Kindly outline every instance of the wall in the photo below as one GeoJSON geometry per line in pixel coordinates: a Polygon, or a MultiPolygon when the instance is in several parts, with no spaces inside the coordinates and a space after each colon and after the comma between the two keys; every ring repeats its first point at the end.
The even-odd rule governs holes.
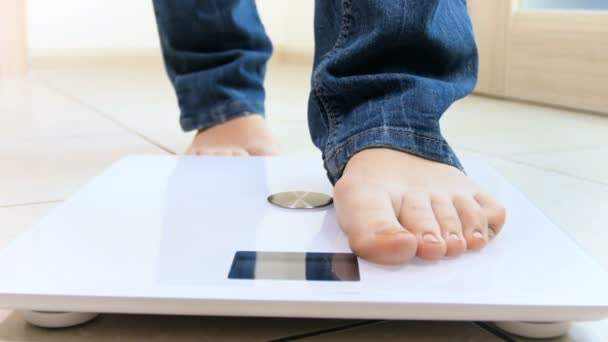
{"type": "MultiPolygon", "coordinates": [[[[104,50],[127,53],[133,50],[157,50],[159,45],[151,0],[27,0],[28,26],[28,35],[30,50],[33,55],[56,54],[79,54],[86,50],[104,50]]],[[[257,0],[260,14],[275,46],[306,53],[314,47],[312,32],[313,0],[257,0]]]]}
{"type": "Polygon", "coordinates": [[[605,0],[523,0],[520,6],[524,8],[543,9],[571,9],[594,10],[604,10],[608,9],[608,2],[605,0]]]}

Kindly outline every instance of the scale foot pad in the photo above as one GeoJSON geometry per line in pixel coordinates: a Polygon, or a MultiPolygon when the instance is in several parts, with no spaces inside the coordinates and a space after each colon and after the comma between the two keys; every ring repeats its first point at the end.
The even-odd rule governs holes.
{"type": "Polygon", "coordinates": [[[570,328],[571,322],[508,322],[494,322],[496,327],[514,335],[529,338],[546,339],[559,337],[567,334],[570,328]]]}
{"type": "Polygon", "coordinates": [[[32,325],[45,328],[63,328],[70,327],[86,323],[96,318],[99,314],[97,313],[64,312],[47,311],[24,311],[22,314],[25,320],[32,325]]]}

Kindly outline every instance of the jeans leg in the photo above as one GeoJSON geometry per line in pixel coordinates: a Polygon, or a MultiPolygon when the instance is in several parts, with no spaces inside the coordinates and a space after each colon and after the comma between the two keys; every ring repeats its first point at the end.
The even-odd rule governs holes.
{"type": "Polygon", "coordinates": [[[263,114],[265,94],[263,84],[266,68],[266,63],[272,52],[272,46],[258,15],[254,0],[153,0],[166,70],[176,92],[181,113],[180,122],[183,129],[187,131],[206,128],[242,115],[253,113],[263,114]]]}
{"type": "Polygon", "coordinates": [[[441,134],[439,123],[440,117],[454,101],[469,94],[476,84],[478,64],[477,50],[465,0],[317,0],[315,11],[315,36],[316,48],[309,107],[309,126],[314,144],[322,150],[325,166],[333,183],[337,181],[350,157],[365,148],[380,147],[395,149],[454,166],[462,169],[460,162],[441,134]]]}

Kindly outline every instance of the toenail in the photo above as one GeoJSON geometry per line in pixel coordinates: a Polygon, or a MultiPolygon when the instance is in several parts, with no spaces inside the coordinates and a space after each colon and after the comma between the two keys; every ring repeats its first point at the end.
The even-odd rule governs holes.
{"type": "Polygon", "coordinates": [[[479,231],[475,231],[473,234],[473,238],[474,237],[478,239],[484,239],[484,238],[483,234],[479,231]]]}
{"type": "Polygon", "coordinates": [[[439,242],[439,240],[434,234],[428,233],[426,234],[424,234],[423,237],[424,240],[430,242],[439,242]]]}
{"type": "Polygon", "coordinates": [[[449,235],[449,239],[452,240],[459,240],[461,239],[459,234],[455,233],[450,233],[449,235]]]}
{"type": "Polygon", "coordinates": [[[496,231],[492,228],[489,228],[488,233],[488,235],[489,239],[493,239],[496,235],[496,231]]]}

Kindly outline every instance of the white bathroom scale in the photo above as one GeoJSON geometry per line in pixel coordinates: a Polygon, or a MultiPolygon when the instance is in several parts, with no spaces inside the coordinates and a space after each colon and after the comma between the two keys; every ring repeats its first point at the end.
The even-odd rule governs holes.
{"type": "Polygon", "coordinates": [[[434,262],[417,259],[400,266],[383,266],[367,262],[352,255],[346,238],[337,225],[334,208],[330,206],[312,210],[289,210],[272,205],[267,199],[271,194],[288,191],[334,193],[319,160],[281,157],[257,158],[134,156],[119,161],[21,235],[0,253],[0,308],[60,312],[266,316],[332,318],[560,322],[579,320],[595,320],[608,317],[608,271],[492,168],[478,160],[463,160],[468,173],[481,186],[507,206],[508,218],[503,231],[484,250],[434,262]]]}

